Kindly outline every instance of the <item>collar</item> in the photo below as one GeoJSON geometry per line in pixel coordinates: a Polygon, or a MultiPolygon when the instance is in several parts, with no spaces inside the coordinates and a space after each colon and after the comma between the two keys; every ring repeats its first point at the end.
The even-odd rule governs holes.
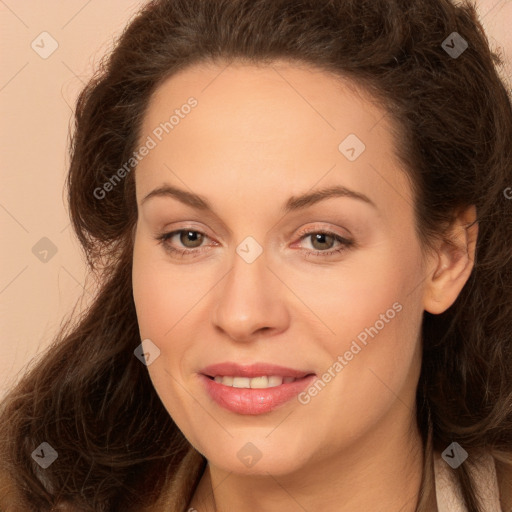
{"type": "MultiPolygon", "coordinates": [[[[468,467],[476,487],[475,491],[481,498],[482,509],[489,512],[502,512],[500,504],[499,491],[495,464],[493,458],[490,454],[486,453],[478,457],[474,457],[474,465],[468,467]]],[[[434,466],[436,493],[438,512],[467,512],[467,508],[463,503],[462,496],[456,484],[454,476],[455,471],[446,463],[439,452],[434,452],[434,466]]]]}

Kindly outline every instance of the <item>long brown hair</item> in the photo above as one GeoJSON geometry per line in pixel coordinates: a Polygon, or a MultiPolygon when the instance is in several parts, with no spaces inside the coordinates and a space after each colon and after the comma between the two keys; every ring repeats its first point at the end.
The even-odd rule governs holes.
{"type": "MultiPolygon", "coordinates": [[[[47,510],[66,501],[86,511],[139,511],[155,502],[176,481],[180,464],[186,475],[181,488],[182,500],[175,499],[175,510],[184,510],[202,458],[189,459],[194,451],[165,409],[152,386],[146,367],[132,354],[140,342],[131,284],[133,237],[137,216],[133,170],[100,200],[94,194],[133,154],[150,97],[161,82],[181,69],[203,61],[267,63],[279,58],[314,66],[351,80],[378,100],[394,123],[397,155],[405,165],[414,189],[417,234],[425,248],[442,235],[458,208],[476,204],[479,229],[474,270],[455,303],[442,315],[423,314],[423,363],[417,391],[417,419],[425,444],[425,470],[417,512],[425,511],[433,489],[431,466],[433,450],[442,451],[455,440],[471,454],[485,449],[509,472],[512,466],[512,202],[506,192],[512,185],[512,109],[510,99],[497,71],[501,58],[491,50],[473,4],[468,2],[456,6],[447,0],[156,0],[145,5],[124,31],[111,54],[106,55],[98,71],[82,91],[77,102],[67,185],[72,223],[100,289],[89,309],[66,324],[50,347],[28,371],[1,403],[0,470],[9,477],[17,496],[11,495],[12,510],[47,510]],[[30,455],[44,441],[58,451],[58,460],[43,470],[30,455]],[[454,32],[468,44],[462,55],[452,55],[442,43],[454,32]]],[[[454,472],[469,512],[483,512],[470,472],[472,456],[454,472]]]]}

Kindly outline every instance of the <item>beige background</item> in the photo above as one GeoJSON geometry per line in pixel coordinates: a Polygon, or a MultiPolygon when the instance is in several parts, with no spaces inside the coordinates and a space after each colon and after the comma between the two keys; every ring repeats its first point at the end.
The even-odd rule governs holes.
{"type": "MultiPolygon", "coordinates": [[[[144,2],[132,0],[69,0],[65,1],[0,0],[0,30],[2,47],[0,73],[0,144],[1,166],[0,213],[1,264],[0,271],[0,396],[4,394],[32,361],[48,346],[62,321],[82,294],[86,305],[91,296],[92,284],[86,280],[86,268],[69,224],[64,198],[64,182],[68,160],[67,154],[68,132],[72,119],[72,110],[77,94],[123,27],[144,2]]],[[[478,3],[481,18],[493,46],[502,48],[509,59],[503,77],[512,91],[512,36],[505,28],[512,26],[512,0],[482,0],[478,3]]]]}

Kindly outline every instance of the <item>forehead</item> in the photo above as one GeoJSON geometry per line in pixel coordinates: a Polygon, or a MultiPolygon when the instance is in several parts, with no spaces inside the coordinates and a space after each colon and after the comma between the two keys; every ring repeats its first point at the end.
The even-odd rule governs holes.
{"type": "Polygon", "coordinates": [[[140,141],[152,136],[156,144],[137,168],[138,196],[164,182],[179,183],[177,176],[184,177],[187,187],[199,191],[217,191],[219,179],[226,185],[225,193],[234,192],[241,187],[273,195],[286,187],[287,195],[299,193],[317,184],[324,186],[343,184],[370,196],[386,194],[391,201],[410,196],[410,190],[394,154],[394,143],[386,111],[374,100],[351,82],[319,69],[281,61],[269,65],[227,64],[198,64],[182,71],[163,82],[153,94],[143,121],[140,141]],[[194,108],[183,108],[191,98],[196,102],[194,108]]]}
{"type": "MultiPolygon", "coordinates": [[[[261,142],[278,144],[291,136],[310,132],[316,139],[342,135],[344,130],[349,129],[363,137],[380,123],[386,129],[385,110],[369,95],[351,81],[319,69],[282,61],[267,65],[253,65],[238,63],[223,64],[201,63],[185,69],[163,82],[153,94],[144,121],[146,132],[166,119],[191,97],[196,98],[199,108],[194,108],[195,118],[198,125],[210,125],[209,136],[230,134],[238,139],[256,144],[261,142]],[[286,127],[284,134],[279,131],[286,127]]],[[[385,130],[375,131],[378,138],[385,134],[385,130]]],[[[180,132],[173,129],[173,136],[180,132]]],[[[207,135],[205,131],[199,135],[207,135]]],[[[187,125],[194,123],[193,119],[187,125]]]]}

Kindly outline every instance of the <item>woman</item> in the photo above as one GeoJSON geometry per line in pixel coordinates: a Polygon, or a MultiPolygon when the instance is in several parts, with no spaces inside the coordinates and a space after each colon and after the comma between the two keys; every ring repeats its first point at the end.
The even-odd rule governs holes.
{"type": "Polygon", "coordinates": [[[178,511],[251,510],[355,510],[509,512],[512,508],[512,347],[510,333],[512,313],[512,201],[512,107],[495,67],[500,58],[491,52],[472,4],[455,6],[446,0],[314,0],[162,0],[149,3],[127,28],[99,72],[79,96],[68,181],[71,218],[90,265],[103,285],[89,311],[70,325],[2,403],[1,467],[4,482],[0,502],[4,510],[178,511]]]}

